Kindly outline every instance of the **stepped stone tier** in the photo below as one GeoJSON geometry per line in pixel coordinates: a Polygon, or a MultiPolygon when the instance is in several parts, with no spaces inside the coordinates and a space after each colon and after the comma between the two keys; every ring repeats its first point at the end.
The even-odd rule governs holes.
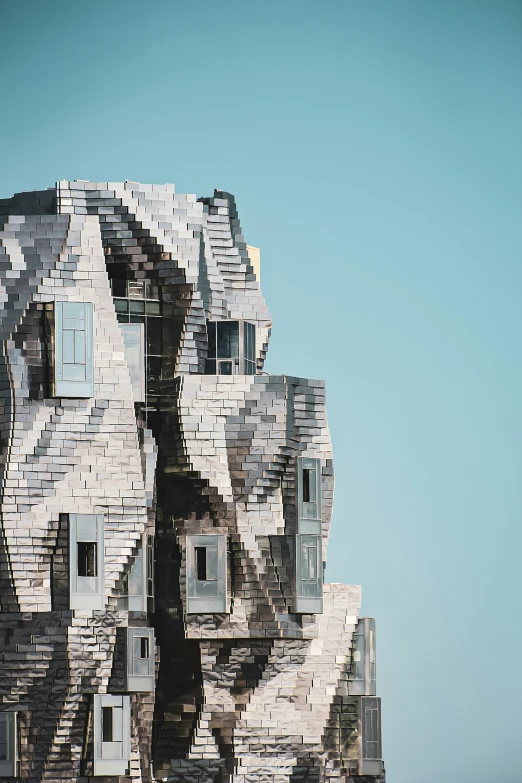
{"type": "Polygon", "coordinates": [[[0,780],[67,782],[89,780],[184,783],[383,782],[379,702],[375,686],[375,622],[359,617],[360,587],[322,583],[333,501],[333,467],[323,382],[264,372],[272,320],[260,290],[259,251],[244,242],[233,195],[217,190],[209,199],[175,193],[174,186],[62,180],[49,190],[21,193],[0,202],[0,432],[2,451],[0,486],[0,780]]]}

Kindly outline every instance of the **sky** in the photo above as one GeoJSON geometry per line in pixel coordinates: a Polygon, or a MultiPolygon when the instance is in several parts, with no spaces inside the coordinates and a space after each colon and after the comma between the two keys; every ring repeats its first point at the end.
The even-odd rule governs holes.
{"type": "Polygon", "coordinates": [[[267,365],[269,372],[326,379],[337,491],[326,578],[363,585],[363,613],[377,618],[378,686],[383,705],[383,743],[388,783],[520,783],[522,764],[522,554],[522,350],[522,3],[505,0],[277,0],[249,1],[92,0],[88,2],[0,0],[1,57],[0,130],[0,196],[52,186],[57,179],[175,183],[177,191],[210,196],[216,187],[235,194],[246,241],[261,248],[262,287],[275,321],[267,365]]]}

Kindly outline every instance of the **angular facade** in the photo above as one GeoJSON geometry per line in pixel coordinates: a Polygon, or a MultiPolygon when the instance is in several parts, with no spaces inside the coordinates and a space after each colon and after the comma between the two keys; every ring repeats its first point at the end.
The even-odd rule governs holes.
{"type": "Polygon", "coordinates": [[[322,381],[267,374],[263,369],[272,323],[259,286],[259,254],[244,243],[233,196],[217,190],[209,199],[175,193],[172,186],[74,181],[0,201],[0,436],[2,442],[0,556],[0,781],[167,781],[171,783],[284,783],[383,780],[379,700],[375,690],[375,621],[359,617],[360,587],[322,583],[333,500],[333,465],[322,381]]]}

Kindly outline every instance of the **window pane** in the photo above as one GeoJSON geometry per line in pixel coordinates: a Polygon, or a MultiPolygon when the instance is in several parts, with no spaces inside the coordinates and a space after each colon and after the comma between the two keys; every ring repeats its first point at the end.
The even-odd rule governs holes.
{"type": "Polygon", "coordinates": [[[218,370],[219,370],[218,374],[221,375],[232,375],[232,362],[228,361],[220,361],[222,362],[218,362],[218,370]]]}
{"type": "Polygon", "coordinates": [[[146,313],[149,315],[153,315],[160,316],[160,301],[146,301],[146,313]]]}
{"type": "Polygon", "coordinates": [[[162,353],[162,345],[161,322],[161,318],[149,318],[146,323],[147,333],[147,353],[150,355],[155,355],[160,356],[162,353]]]}
{"type": "Polygon", "coordinates": [[[207,359],[205,362],[205,374],[215,375],[216,373],[216,361],[207,359]]]}
{"type": "Polygon", "coordinates": [[[96,549],[97,546],[95,542],[77,542],[78,570],[78,576],[83,577],[97,577],[96,549]]]}
{"type": "Polygon", "coordinates": [[[82,302],[63,302],[63,315],[64,321],[67,319],[85,319],[85,304],[82,302]]]}
{"type": "Polygon", "coordinates": [[[3,761],[8,760],[7,751],[8,733],[7,726],[7,722],[4,720],[0,720],[0,760],[3,761]]]}
{"type": "Polygon", "coordinates": [[[113,742],[113,707],[102,707],[102,742],[113,742]]]}
{"type": "Polygon", "coordinates": [[[129,303],[130,312],[134,314],[144,314],[145,310],[145,305],[143,301],[137,300],[131,300],[129,303]]]}
{"type": "Polygon", "coordinates": [[[140,637],[140,659],[148,659],[149,655],[149,637],[140,637]]]}
{"type": "Polygon", "coordinates": [[[75,363],[80,364],[85,364],[86,360],[86,335],[85,331],[78,331],[78,330],[74,332],[75,342],[75,363]]]}
{"type": "Polygon", "coordinates": [[[75,363],[75,332],[72,330],[63,330],[62,341],[62,352],[63,362],[69,364],[75,363]]]}
{"type": "Polygon", "coordinates": [[[138,281],[132,280],[128,280],[128,296],[131,298],[145,298],[146,286],[147,281],[143,280],[138,281]]]}
{"type": "MultiPolygon", "coordinates": [[[[216,323],[217,331],[217,358],[235,358],[239,356],[239,323],[236,321],[225,321],[216,323]]],[[[230,373],[220,373],[223,374],[232,374],[230,373]]]]}
{"type": "Polygon", "coordinates": [[[126,297],[127,293],[126,286],[126,279],[114,279],[111,281],[112,287],[112,293],[113,297],[126,297]]]}
{"type": "Polygon", "coordinates": [[[215,322],[208,322],[207,326],[208,336],[208,355],[209,359],[215,358],[216,354],[216,326],[215,322]]]}
{"type": "Polygon", "coordinates": [[[218,546],[206,546],[207,566],[207,580],[218,580],[218,546]]]}
{"type": "Polygon", "coordinates": [[[196,576],[198,581],[205,581],[207,578],[207,566],[206,551],[206,547],[195,547],[196,572],[196,576]]]}

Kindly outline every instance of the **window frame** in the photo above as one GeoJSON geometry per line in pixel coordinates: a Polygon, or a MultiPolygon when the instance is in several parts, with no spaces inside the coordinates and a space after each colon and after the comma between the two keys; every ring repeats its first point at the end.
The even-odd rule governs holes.
{"type": "Polygon", "coordinates": [[[77,301],[54,301],[54,337],[53,341],[54,347],[53,387],[51,396],[63,398],[90,398],[94,396],[94,372],[93,349],[94,336],[93,329],[93,302],[77,301]],[[65,333],[74,332],[73,342],[76,350],[77,340],[77,335],[84,334],[85,362],[72,362],[74,366],[85,366],[84,380],[64,378],[64,369],[69,363],[64,361],[65,333]],[[75,318],[67,315],[67,308],[73,305],[82,305],[84,309],[84,318],[75,318]],[[65,321],[84,321],[85,328],[66,327],[65,321]]]}
{"type": "Polygon", "coordinates": [[[6,759],[0,759],[0,775],[3,777],[18,777],[19,773],[19,715],[18,711],[4,711],[0,713],[0,722],[5,725],[6,743],[6,759]]]}
{"type": "Polygon", "coordinates": [[[69,539],[69,604],[71,609],[105,609],[104,541],[104,515],[75,513],[68,515],[69,539]],[[78,572],[78,543],[96,543],[96,576],[80,576],[78,572]]]}
{"type": "Polygon", "coordinates": [[[131,727],[130,695],[98,694],[93,694],[93,776],[108,775],[124,775],[128,773],[131,751],[130,743],[131,727]],[[112,724],[113,734],[121,728],[121,739],[103,741],[103,709],[112,708],[112,724]],[[120,751],[120,757],[114,757],[120,751]],[[116,714],[114,710],[120,711],[116,714]]]}
{"type": "Polygon", "coordinates": [[[217,613],[222,614],[228,612],[227,578],[228,565],[227,560],[227,534],[207,534],[187,535],[186,539],[185,560],[186,586],[186,610],[188,614],[210,614],[217,613]],[[211,547],[216,549],[216,577],[200,581],[197,577],[197,570],[196,551],[204,548],[208,551],[211,547]]]}
{"type": "Polygon", "coordinates": [[[312,534],[321,535],[322,529],[322,509],[321,486],[321,474],[322,462],[320,458],[314,457],[298,456],[296,461],[297,505],[297,534],[312,534]],[[308,480],[311,481],[310,488],[315,497],[314,501],[305,501],[305,484],[304,475],[305,469],[308,473],[308,480]],[[315,504],[315,509],[311,508],[312,504],[315,504]]]}
{"type": "Polygon", "coordinates": [[[295,536],[295,575],[294,598],[294,611],[299,614],[318,614],[323,612],[323,573],[322,550],[322,538],[319,534],[299,534],[295,536]],[[308,564],[311,550],[315,550],[315,564],[316,574],[315,578],[306,575],[304,571],[304,563],[303,556],[306,549],[308,553],[308,564]],[[309,589],[315,583],[315,596],[313,590],[309,589]],[[310,546],[312,538],[314,546],[310,546]]]}
{"type": "Polygon", "coordinates": [[[138,627],[132,626],[127,628],[126,645],[126,676],[127,690],[133,692],[153,692],[155,688],[155,642],[154,629],[149,627],[138,627]],[[147,672],[138,672],[135,664],[136,656],[134,655],[135,643],[137,639],[146,639],[148,647],[148,654],[145,659],[140,656],[140,660],[147,660],[147,672]]]}

